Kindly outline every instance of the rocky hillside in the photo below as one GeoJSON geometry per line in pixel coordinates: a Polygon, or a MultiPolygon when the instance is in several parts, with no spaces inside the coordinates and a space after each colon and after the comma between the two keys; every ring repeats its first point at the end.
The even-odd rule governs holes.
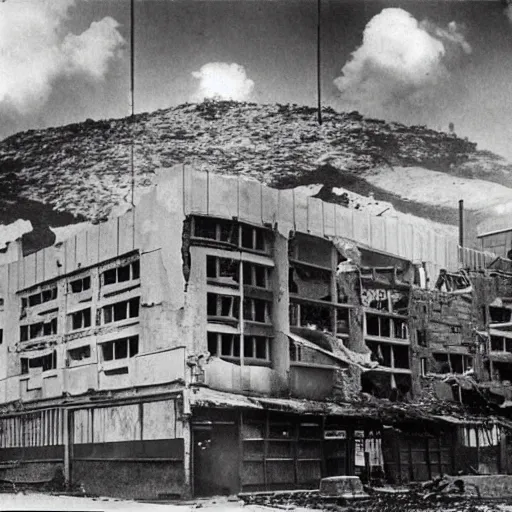
{"type": "Polygon", "coordinates": [[[422,126],[408,126],[363,117],[358,112],[340,113],[328,108],[323,111],[323,124],[318,126],[316,109],[294,105],[264,105],[230,102],[205,102],[200,104],[189,104],[127,118],[85,122],[43,130],[31,130],[13,135],[0,142],[0,222],[6,224],[20,217],[33,221],[33,226],[62,225],[85,220],[100,221],[130,202],[131,168],[131,146],[134,141],[134,166],[137,195],[150,185],[155,171],[161,167],[183,162],[215,172],[251,176],[279,189],[314,184],[318,197],[354,208],[364,208],[375,204],[388,215],[401,212],[453,225],[457,222],[457,202],[453,200],[453,188],[464,182],[466,195],[481,194],[482,181],[489,185],[484,202],[471,206],[476,213],[487,200],[505,201],[512,185],[512,166],[494,154],[477,150],[475,144],[451,134],[434,131],[422,126]],[[407,187],[400,186],[402,169],[413,169],[434,173],[432,178],[411,196],[415,181],[410,174],[407,187]],[[447,189],[452,188],[452,195],[440,202],[447,189]],[[447,188],[446,179],[455,186],[447,188]]]}

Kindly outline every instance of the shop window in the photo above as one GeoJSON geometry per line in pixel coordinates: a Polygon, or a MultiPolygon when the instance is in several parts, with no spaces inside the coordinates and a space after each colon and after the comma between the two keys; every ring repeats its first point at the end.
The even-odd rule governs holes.
{"type": "Polygon", "coordinates": [[[91,280],[90,276],[88,276],[69,282],[69,291],[72,293],[79,293],[83,291],[89,290],[91,286],[91,280]]]}
{"type": "Polygon", "coordinates": [[[55,350],[49,354],[43,356],[32,358],[21,358],[21,373],[26,374],[30,373],[30,369],[35,368],[42,368],[43,372],[49,371],[57,368],[57,354],[55,350]]]}
{"type": "Polygon", "coordinates": [[[107,270],[102,273],[102,284],[106,286],[118,283],[126,282],[131,280],[135,280],[140,278],[140,264],[139,260],[135,260],[135,261],[107,270]]]}
{"type": "Polygon", "coordinates": [[[103,307],[103,322],[104,324],[121,321],[130,318],[137,318],[139,315],[139,311],[140,297],[136,297],[132,299],[108,305],[103,307]]]}
{"type": "Polygon", "coordinates": [[[132,336],[107,342],[101,344],[103,361],[119,360],[133,357],[139,353],[139,336],[132,336]]]}
{"type": "Polygon", "coordinates": [[[243,307],[244,320],[270,324],[271,322],[271,303],[267,301],[259,299],[248,298],[244,298],[244,309],[243,307]]]}
{"type": "Polygon", "coordinates": [[[238,286],[239,282],[239,262],[231,259],[217,257],[215,256],[207,256],[207,278],[214,280],[219,284],[230,286],[238,286]]]}
{"type": "Polygon", "coordinates": [[[82,361],[91,357],[91,349],[90,345],[85,345],[80,347],[73,349],[68,350],[67,355],[68,353],[68,361],[82,361]]]}
{"type": "Polygon", "coordinates": [[[69,315],[68,316],[68,323],[70,330],[76,330],[89,327],[91,326],[91,310],[92,309],[88,308],[83,310],[75,312],[69,315]]]}

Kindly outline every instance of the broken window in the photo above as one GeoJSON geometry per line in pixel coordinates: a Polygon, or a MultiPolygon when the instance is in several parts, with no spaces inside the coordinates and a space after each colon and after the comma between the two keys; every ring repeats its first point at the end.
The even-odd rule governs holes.
{"type": "Polygon", "coordinates": [[[54,318],[46,322],[40,322],[28,325],[20,326],[20,341],[26,341],[37,338],[57,334],[57,318],[54,318]]]}
{"type": "Polygon", "coordinates": [[[133,336],[106,342],[101,344],[102,352],[102,357],[104,361],[107,361],[131,358],[138,354],[139,350],[139,336],[133,336]]]}
{"type": "Polygon", "coordinates": [[[267,323],[267,324],[271,323],[271,303],[267,301],[260,299],[249,298],[245,297],[244,300],[244,308],[243,310],[244,320],[247,320],[256,322],[267,323]]]}
{"type": "Polygon", "coordinates": [[[22,298],[22,310],[26,308],[27,306],[31,307],[47,302],[57,299],[57,285],[50,287],[31,295],[22,298]]]}
{"type": "Polygon", "coordinates": [[[194,219],[194,237],[203,238],[231,244],[238,246],[238,236],[239,228],[237,223],[232,221],[221,219],[217,219],[209,217],[204,217],[196,216],[194,219]]]}
{"type": "Polygon", "coordinates": [[[68,360],[71,361],[80,361],[91,358],[91,350],[90,345],[85,345],[80,347],[68,350],[67,355],[68,353],[68,360]]]}
{"type": "Polygon", "coordinates": [[[239,317],[239,297],[228,295],[222,295],[214,293],[207,293],[207,311],[208,321],[213,322],[217,320],[220,321],[231,320],[238,321],[239,317]]]}
{"type": "Polygon", "coordinates": [[[390,292],[391,312],[398,314],[407,315],[408,311],[409,297],[407,293],[402,292],[398,292],[392,291],[390,292]]]}
{"type": "Polygon", "coordinates": [[[88,276],[69,282],[69,291],[72,293],[79,293],[86,290],[90,289],[91,285],[91,280],[90,276],[88,276]]]}
{"type": "Polygon", "coordinates": [[[136,297],[131,299],[113,304],[108,305],[103,307],[103,323],[105,324],[124,320],[130,318],[135,318],[139,316],[139,311],[140,297],[136,297]]]}
{"type": "Polygon", "coordinates": [[[323,267],[327,269],[331,269],[333,264],[332,257],[333,246],[331,242],[323,238],[313,236],[301,233],[296,233],[294,238],[290,241],[290,259],[299,261],[316,266],[323,267]]]}
{"type": "Polygon", "coordinates": [[[248,225],[241,225],[241,247],[247,249],[258,251],[266,251],[266,234],[264,229],[250,226],[248,225]]]}
{"type": "Polygon", "coordinates": [[[43,372],[49,371],[57,368],[57,354],[55,350],[49,354],[43,356],[31,358],[21,358],[21,373],[26,374],[30,373],[30,368],[42,368],[43,372]]]}
{"type": "Polygon", "coordinates": [[[289,353],[290,361],[301,361],[302,359],[302,348],[301,346],[290,339],[289,344],[289,353]]]}
{"type": "Polygon", "coordinates": [[[391,338],[405,340],[409,339],[408,326],[406,319],[400,319],[368,313],[366,315],[366,334],[369,336],[374,336],[386,338],[391,338]]]}
{"type": "Polygon", "coordinates": [[[289,309],[290,325],[298,327],[306,327],[319,330],[332,332],[332,320],[334,312],[334,308],[311,303],[300,303],[292,302],[289,309]]]}
{"type": "Polygon", "coordinates": [[[81,310],[68,315],[68,323],[70,330],[76,330],[89,327],[91,326],[91,308],[86,308],[88,309],[81,310]]]}
{"type": "Polygon", "coordinates": [[[407,346],[393,345],[392,348],[394,364],[394,368],[406,369],[410,369],[409,356],[409,349],[407,346]]]}
{"type": "Polygon", "coordinates": [[[228,286],[238,286],[239,282],[239,262],[235,260],[213,256],[207,256],[207,278],[216,281],[216,284],[220,284],[228,286]]]}
{"type": "MultiPolygon", "coordinates": [[[[224,333],[208,332],[208,350],[212,356],[240,359],[240,335],[228,333],[224,333]]],[[[270,338],[259,336],[244,336],[244,358],[253,359],[270,360],[270,338]]]]}
{"type": "Polygon", "coordinates": [[[493,380],[497,380],[501,382],[506,381],[512,381],[512,364],[509,363],[493,362],[493,369],[494,371],[493,380]]]}
{"type": "Polygon", "coordinates": [[[269,279],[269,275],[270,269],[262,265],[257,264],[248,262],[243,262],[243,280],[245,285],[268,289],[270,285],[269,279]]]}
{"type": "Polygon", "coordinates": [[[420,358],[420,366],[421,376],[425,377],[427,375],[428,371],[428,359],[426,358],[420,358]]]}
{"type": "Polygon", "coordinates": [[[299,265],[290,266],[289,292],[298,294],[302,297],[318,300],[322,300],[331,301],[332,272],[326,270],[299,265]]]}
{"type": "Polygon", "coordinates": [[[244,336],[244,358],[266,360],[270,360],[270,339],[266,337],[260,336],[244,336]]]}
{"type": "Polygon", "coordinates": [[[416,337],[418,345],[421,346],[426,347],[427,345],[427,333],[425,329],[417,329],[416,332],[416,337]]]}
{"type": "Polygon", "coordinates": [[[131,280],[135,280],[140,278],[140,260],[135,260],[131,262],[111,269],[105,270],[102,274],[102,284],[106,286],[118,283],[126,282],[131,280]]]}
{"type": "Polygon", "coordinates": [[[450,373],[450,364],[448,354],[444,353],[432,353],[433,357],[436,363],[436,367],[433,369],[434,373],[438,373],[442,374],[446,373],[450,373]]]}
{"type": "Polygon", "coordinates": [[[207,338],[208,342],[208,350],[212,356],[239,358],[240,356],[240,337],[238,334],[224,333],[208,332],[207,338]]]}
{"type": "Polygon", "coordinates": [[[511,310],[507,308],[489,306],[490,323],[505,323],[510,322],[511,318],[511,310]]]}

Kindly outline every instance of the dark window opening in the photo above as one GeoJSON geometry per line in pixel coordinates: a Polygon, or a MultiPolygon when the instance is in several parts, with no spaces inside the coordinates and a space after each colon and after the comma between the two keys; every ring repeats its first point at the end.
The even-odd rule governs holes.
{"type": "Polygon", "coordinates": [[[199,217],[194,217],[194,236],[209,239],[216,240],[217,236],[217,220],[209,217],[201,217],[197,216],[199,217]]]}
{"type": "Polygon", "coordinates": [[[268,280],[269,280],[268,270],[266,266],[247,262],[243,262],[243,280],[244,284],[251,286],[263,288],[268,288],[269,284],[268,280]]]}
{"type": "Polygon", "coordinates": [[[102,356],[104,361],[124,359],[133,357],[139,353],[139,336],[133,336],[131,337],[123,338],[104,343],[102,345],[102,356]]]}
{"type": "Polygon", "coordinates": [[[117,269],[118,275],[118,282],[125,282],[129,280],[130,280],[130,267],[131,266],[127,265],[126,266],[122,266],[117,269]]]}
{"type": "Polygon", "coordinates": [[[72,281],[69,284],[70,291],[73,293],[79,293],[86,290],[90,289],[91,285],[91,280],[90,276],[86,276],[86,277],[72,281]]]}
{"type": "Polygon", "coordinates": [[[103,324],[120,321],[124,320],[128,318],[135,318],[139,316],[140,297],[135,297],[135,298],[106,306],[103,307],[103,324]]]}
{"type": "Polygon", "coordinates": [[[239,262],[234,260],[212,256],[207,256],[207,277],[211,279],[216,279],[225,285],[236,286],[239,282],[239,262]]]}
{"type": "Polygon", "coordinates": [[[235,296],[222,295],[211,293],[207,293],[207,314],[210,321],[215,320],[215,318],[238,320],[239,316],[239,298],[235,296]]]}
{"type": "Polygon", "coordinates": [[[290,306],[290,325],[300,327],[305,327],[325,331],[332,332],[332,317],[334,310],[328,307],[315,304],[305,303],[292,303],[290,306]]]}
{"type": "Polygon", "coordinates": [[[270,323],[270,318],[271,304],[267,301],[259,299],[245,298],[244,301],[244,319],[251,321],[265,323],[270,323]]]}
{"type": "Polygon", "coordinates": [[[55,350],[53,352],[44,356],[37,357],[33,358],[21,358],[21,374],[28,374],[31,368],[42,368],[43,372],[49,371],[57,368],[57,354],[55,350]]]}
{"type": "Polygon", "coordinates": [[[442,353],[435,353],[434,352],[433,357],[436,363],[436,365],[434,369],[434,373],[439,373],[441,374],[450,373],[450,365],[449,361],[448,354],[442,353]]]}
{"type": "Polygon", "coordinates": [[[91,357],[91,350],[90,345],[87,345],[73,349],[68,350],[68,357],[70,361],[81,361],[87,359],[91,357]]]}
{"type": "Polygon", "coordinates": [[[70,315],[71,317],[71,329],[74,330],[90,327],[91,325],[91,309],[89,308],[74,313],[70,315]]]}
{"type": "Polygon", "coordinates": [[[417,342],[419,346],[427,347],[427,334],[425,329],[417,329],[416,332],[417,342]]]}
{"type": "Polygon", "coordinates": [[[410,365],[409,360],[409,351],[408,347],[401,346],[396,345],[391,349],[393,349],[394,365],[395,368],[405,369],[409,369],[410,365]]]}
{"type": "Polygon", "coordinates": [[[131,280],[140,279],[140,263],[138,259],[132,262],[122,265],[118,267],[106,270],[102,273],[103,277],[103,285],[106,286],[118,283],[126,282],[131,280]]]}
{"type": "Polygon", "coordinates": [[[507,381],[512,382],[512,364],[506,363],[494,362],[493,367],[494,371],[493,380],[497,380],[502,382],[507,381]]]}
{"type": "Polygon", "coordinates": [[[504,338],[502,337],[495,336],[491,336],[490,341],[491,347],[491,351],[504,351],[504,338]]]}
{"type": "Polygon", "coordinates": [[[506,308],[490,306],[489,309],[490,319],[490,323],[503,323],[510,322],[511,316],[511,310],[506,308]]]}
{"type": "Polygon", "coordinates": [[[108,285],[116,283],[117,272],[115,268],[114,269],[110,269],[104,272],[103,275],[103,283],[104,285],[108,285]]]}

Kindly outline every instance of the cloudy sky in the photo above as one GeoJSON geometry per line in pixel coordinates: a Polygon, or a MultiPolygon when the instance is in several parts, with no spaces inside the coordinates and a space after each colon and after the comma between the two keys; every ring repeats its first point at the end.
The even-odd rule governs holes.
{"type": "MultiPolygon", "coordinates": [[[[445,129],[453,122],[457,133],[478,142],[481,148],[494,150],[512,158],[512,105],[510,84],[512,77],[512,13],[508,16],[501,1],[428,0],[376,1],[322,0],[322,78],[324,103],[339,110],[356,109],[367,115],[445,129]]],[[[316,2],[312,0],[135,0],[135,111],[150,111],[208,97],[222,97],[266,103],[316,104],[316,2]]],[[[130,2],[126,0],[7,0],[0,2],[0,137],[24,129],[51,126],[84,120],[126,116],[130,111],[129,96],[130,2]]]]}

